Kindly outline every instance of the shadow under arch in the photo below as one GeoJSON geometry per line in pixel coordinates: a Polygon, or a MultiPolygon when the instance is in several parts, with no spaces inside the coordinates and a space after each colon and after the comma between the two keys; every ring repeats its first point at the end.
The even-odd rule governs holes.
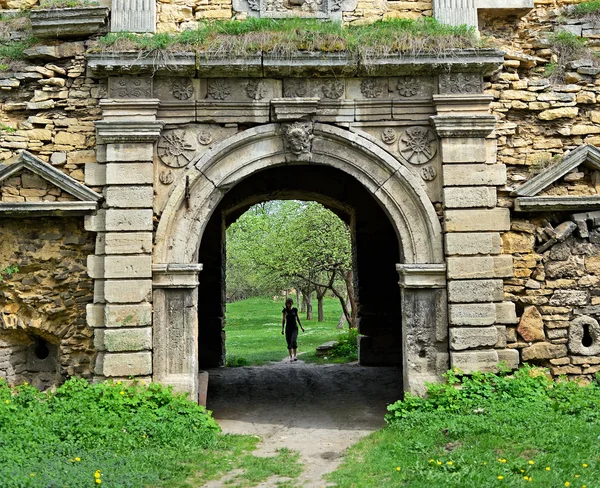
{"type": "MultiPolygon", "coordinates": [[[[154,380],[173,385],[179,390],[197,393],[196,377],[198,369],[198,281],[180,278],[198,268],[199,250],[212,216],[231,189],[253,175],[286,166],[327,167],[340,171],[360,184],[386,215],[396,237],[398,257],[406,277],[401,282],[401,334],[404,386],[406,390],[421,392],[425,381],[435,381],[447,367],[447,328],[442,236],[441,228],[434,208],[419,181],[400,162],[374,143],[349,131],[325,124],[314,124],[310,152],[298,156],[288,151],[282,124],[269,124],[244,131],[220,143],[188,165],[180,183],[173,188],[159,222],[154,249],[154,264],[163,277],[154,285],[154,380]]],[[[215,228],[210,232],[222,232],[215,228]]]]}

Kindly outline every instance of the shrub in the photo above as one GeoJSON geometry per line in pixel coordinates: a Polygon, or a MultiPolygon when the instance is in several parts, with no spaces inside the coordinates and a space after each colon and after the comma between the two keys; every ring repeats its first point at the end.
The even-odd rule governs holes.
{"type": "Polygon", "coordinates": [[[355,329],[350,329],[347,333],[340,335],[337,339],[337,344],[329,351],[328,355],[333,358],[342,358],[350,361],[354,361],[358,359],[358,331],[355,329]]]}

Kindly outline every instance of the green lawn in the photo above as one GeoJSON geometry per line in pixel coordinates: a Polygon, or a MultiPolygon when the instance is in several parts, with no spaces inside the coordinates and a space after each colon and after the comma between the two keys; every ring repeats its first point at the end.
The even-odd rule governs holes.
{"type": "MultiPolygon", "coordinates": [[[[280,361],[288,356],[285,337],[281,335],[281,328],[282,310],[284,306],[284,298],[275,301],[271,298],[251,298],[246,300],[227,304],[226,319],[226,339],[227,359],[229,364],[237,359],[244,358],[251,365],[259,365],[274,361],[280,361]]],[[[298,352],[300,359],[310,362],[324,363],[336,361],[329,358],[325,360],[317,357],[315,351],[317,346],[328,341],[334,340],[342,334],[347,331],[347,327],[343,330],[336,329],[341,313],[341,307],[337,299],[327,298],[324,303],[325,322],[317,322],[316,299],[313,303],[315,318],[311,321],[307,321],[304,314],[299,314],[306,333],[299,332],[298,343],[298,352]]]]}

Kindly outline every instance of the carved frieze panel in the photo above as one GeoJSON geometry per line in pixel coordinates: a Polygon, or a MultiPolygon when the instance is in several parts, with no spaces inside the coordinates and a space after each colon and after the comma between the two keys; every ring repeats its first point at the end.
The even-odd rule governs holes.
{"type": "Polygon", "coordinates": [[[362,78],[348,79],[346,88],[347,92],[346,97],[354,99],[375,100],[386,99],[390,99],[391,94],[390,91],[389,78],[385,77],[375,77],[371,78],[362,78]]]}
{"type": "Polygon", "coordinates": [[[281,81],[277,80],[257,78],[209,78],[201,81],[206,85],[203,95],[199,98],[213,102],[230,102],[234,101],[247,102],[267,102],[273,98],[281,97],[281,81]]]}
{"type": "Polygon", "coordinates": [[[346,87],[343,79],[292,79],[283,79],[283,96],[286,98],[318,98],[326,100],[340,100],[345,98],[346,87]]]}
{"type": "Polygon", "coordinates": [[[408,76],[391,78],[389,82],[390,91],[393,97],[403,100],[429,98],[431,98],[435,92],[434,87],[434,80],[430,77],[408,76]]]}
{"type": "Polygon", "coordinates": [[[196,148],[193,139],[193,135],[184,130],[178,130],[165,131],[159,140],[158,145],[157,152],[160,160],[163,164],[172,168],[180,168],[185,166],[193,159],[196,148]]]}
{"type": "Polygon", "coordinates": [[[453,94],[476,93],[481,93],[483,90],[483,84],[482,75],[479,73],[448,73],[439,75],[439,94],[453,94]]]}
{"type": "Polygon", "coordinates": [[[187,103],[195,100],[204,98],[206,95],[206,83],[202,83],[203,80],[194,79],[189,77],[157,77],[154,81],[154,85],[153,89],[154,97],[161,99],[163,101],[187,103]]]}
{"type": "Polygon", "coordinates": [[[347,11],[351,11],[356,8],[357,0],[233,0],[233,10],[239,12],[246,12],[250,17],[271,18],[287,18],[292,17],[315,18],[342,21],[342,12],[347,11]]]}
{"type": "Polygon", "coordinates": [[[152,88],[152,77],[122,76],[124,77],[111,77],[108,81],[108,92],[109,98],[120,99],[139,99],[152,98],[153,89],[152,88]]]}

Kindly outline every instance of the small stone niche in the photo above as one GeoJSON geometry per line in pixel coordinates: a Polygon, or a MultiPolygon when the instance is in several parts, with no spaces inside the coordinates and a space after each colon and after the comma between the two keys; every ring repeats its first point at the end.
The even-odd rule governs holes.
{"type": "Polygon", "coordinates": [[[600,326],[597,320],[592,317],[583,315],[570,322],[569,331],[569,349],[572,354],[584,356],[595,356],[600,355],[600,326]]]}

